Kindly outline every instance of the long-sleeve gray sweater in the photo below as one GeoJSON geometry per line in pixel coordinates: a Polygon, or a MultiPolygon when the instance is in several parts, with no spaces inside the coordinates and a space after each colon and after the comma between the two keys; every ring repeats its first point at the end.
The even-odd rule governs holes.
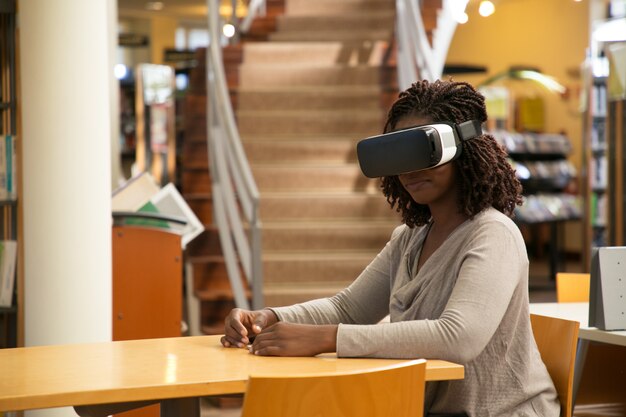
{"type": "Polygon", "coordinates": [[[398,227],[385,247],[350,286],[332,298],[315,300],[295,306],[272,308],[281,321],[314,324],[339,324],[337,339],[337,355],[343,357],[418,358],[436,358],[461,363],[466,367],[464,380],[427,383],[425,411],[433,413],[465,412],[470,416],[527,416],[558,417],[560,409],[554,386],[538,352],[530,324],[528,302],[528,259],[524,242],[518,227],[506,216],[494,209],[487,209],[456,228],[446,240],[417,271],[417,262],[428,227],[410,228],[403,226],[398,227]],[[387,315],[391,316],[389,323],[378,323],[387,315]]]}

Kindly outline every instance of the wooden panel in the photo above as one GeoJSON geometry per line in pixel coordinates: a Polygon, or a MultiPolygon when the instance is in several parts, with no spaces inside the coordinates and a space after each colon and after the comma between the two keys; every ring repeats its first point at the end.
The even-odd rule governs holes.
{"type": "Polygon", "coordinates": [[[280,417],[355,416],[368,417],[385,416],[408,417],[422,417],[424,409],[425,361],[421,359],[412,361],[400,366],[395,365],[371,371],[361,372],[351,372],[346,374],[318,375],[302,377],[294,371],[294,377],[251,376],[244,399],[242,417],[280,417]]]}
{"type": "Polygon", "coordinates": [[[180,336],[182,313],[182,258],[181,239],[179,235],[158,229],[130,226],[115,226],[112,231],[113,251],[113,340],[124,340],[180,336]]]}
{"type": "Polygon", "coordinates": [[[574,367],[579,327],[579,322],[532,314],[530,316],[533,334],[543,361],[555,385],[561,406],[563,417],[570,417],[572,408],[574,367]]]}

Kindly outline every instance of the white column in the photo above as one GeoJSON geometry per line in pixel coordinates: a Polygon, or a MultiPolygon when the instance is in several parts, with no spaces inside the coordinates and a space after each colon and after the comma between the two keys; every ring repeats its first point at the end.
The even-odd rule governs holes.
{"type": "MultiPolygon", "coordinates": [[[[19,17],[21,81],[23,191],[20,197],[23,209],[24,269],[24,333],[26,346],[108,341],[112,338],[111,243],[111,149],[112,123],[114,88],[118,88],[113,75],[117,12],[115,0],[88,1],[82,0],[28,0],[19,2],[19,17]]],[[[28,415],[64,416],[75,415],[72,409],[30,411],[28,415]]]]}

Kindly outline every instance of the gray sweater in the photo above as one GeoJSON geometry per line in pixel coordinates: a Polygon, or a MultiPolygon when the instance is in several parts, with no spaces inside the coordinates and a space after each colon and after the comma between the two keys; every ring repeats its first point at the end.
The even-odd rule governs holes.
{"type": "Polygon", "coordinates": [[[428,413],[465,412],[470,416],[527,416],[558,417],[560,408],[553,383],[541,359],[533,337],[529,319],[528,296],[528,258],[521,233],[511,219],[494,209],[488,209],[457,227],[417,272],[416,265],[428,227],[398,227],[385,247],[350,286],[332,298],[315,300],[294,306],[273,308],[281,321],[314,324],[339,324],[337,339],[337,355],[343,357],[411,358],[437,358],[463,364],[465,368],[465,379],[427,384],[425,406],[428,413]],[[378,323],[387,315],[391,316],[389,323],[378,323]]]}

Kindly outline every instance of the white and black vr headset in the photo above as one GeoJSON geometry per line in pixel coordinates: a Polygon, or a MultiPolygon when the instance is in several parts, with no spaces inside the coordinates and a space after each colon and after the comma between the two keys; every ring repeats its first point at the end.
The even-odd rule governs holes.
{"type": "Polygon", "coordinates": [[[371,178],[390,176],[437,167],[453,160],[461,154],[463,141],[482,135],[481,123],[472,120],[458,124],[443,122],[413,127],[367,138],[360,141],[357,145],[358,160],[362,171],[365,176],[371,178]]]}

